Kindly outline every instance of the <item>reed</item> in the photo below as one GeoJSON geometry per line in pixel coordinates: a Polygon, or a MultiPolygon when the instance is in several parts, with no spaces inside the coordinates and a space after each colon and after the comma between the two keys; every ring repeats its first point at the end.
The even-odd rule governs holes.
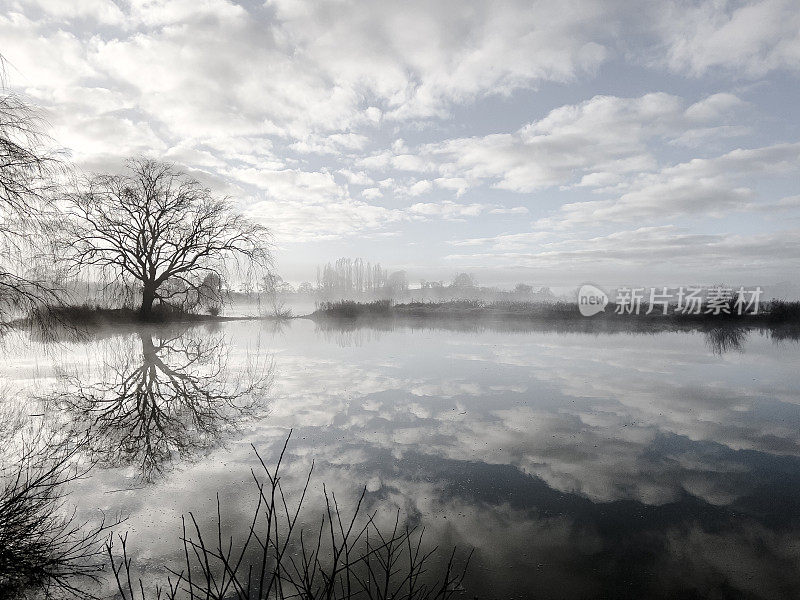
{"type": "Polygon", "coordinates": [[[125,600],[265,600],[269,599],[332,600],[363,598],[381,600],[448,600],[463,592],[462,584],[472,553],[462,558],[454,547],[444,557],[441,569],[432,568],[433,560],[439,552],[438,547],[426,548],[424,530],[403,525],[399,511],[388,531],[377,524],[375,512],[367,514],[364,506],[365,488],[351,516],[346,515],[333,493],[323,486],[324,508],[317,527],[307,529],[300,525],[313,471],[313,463],[295,503],[290,501],[281,483],[281,469],[291,432],[274,467],[270,469],[255,449],[261,468],[259,472],[251,470],[255,496],[255,507],[249,528],[243,539],[225,535],[221,504],[217,495],[216,530],[204,531],[192,513],[183,522],[183,559],[180,570],[170,569],[166,581],[154,586],[132,576],[133,562],[129,555],[127,535],[108,538],[106,550],[119,595],[125,600]]]}

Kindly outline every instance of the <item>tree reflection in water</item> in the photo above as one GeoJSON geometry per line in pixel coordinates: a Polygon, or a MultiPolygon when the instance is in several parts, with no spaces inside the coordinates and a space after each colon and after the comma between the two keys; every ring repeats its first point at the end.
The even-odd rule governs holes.
{"type": "Polygon", "coordinates": [[[749,333],[747,329],[739,327],[717,327],[703,332],[706,345],[715,355],[722,355],[731,351],[742,352],[749,333]]]}
{"type": "Polygon", "coordinates": [[[93,458],[102,465],[113,467],[135,466],[144,482],[155,480],[179,461],[187,461],[217,446],[245,420],[263,414],[272,380],[272,362],[256,352],[235,369],[229,367],[230,350],[223,336],[189,330],[173,335],[162,331],[138,330],[135,336],[111,339],[100,373],[87,383],[86,374],[61,371],[61,387],[52,399],[69,416],[74,435],[88,435],[88,449],[93,458]]]}

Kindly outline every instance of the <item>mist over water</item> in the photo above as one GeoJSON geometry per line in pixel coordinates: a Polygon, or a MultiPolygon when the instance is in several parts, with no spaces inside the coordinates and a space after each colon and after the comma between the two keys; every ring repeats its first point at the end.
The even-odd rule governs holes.
{"type": "MultiPolygon", "coordinates": [[[[275,458],[292,428],[284,480],[287,490],[299,490],[314,459],[313,492],[325,484],[343,506],[352,508],[365,485],[367,506],[379,522],[392,523],[396,509],[409,524],[424,526],[429,543],[476,549],[464,585],[468,597],[570,597],[663,597],[712,595],[790,598],[800,594],[800,384],[795,373],[800,347],[754,331],[733,341],[699,333],[599,334],[501,330],[490,327],[465,331],[400,326],[350,329],[296,320],[280,324],[242,321],[188,328],[162,327],[96,332],[84,339],[46,345],[27,341],[15,353],[12,339],[1,373],[20,394],[41,399],[29,412],[60,431],[90,431],[97,464],[85,479],[73,483],[72,496],[82,518],[96,519],[101,511],[129,516],[116,530],[125,532],[138,569],[152,582],[180,559],[181,514],[193,513],[201,524],[214,524],[219,492],[226,532],[245,531],[253,505],[251,469],[258,465],[251,443],[267,462],[275,458]],[[165,387],[146,409],[127,410],[112,382],[125,380],[134,371],[165,387]],[[169,387],[170,376],[176,376],[189,388],[169,387]],[[63,411],[65,397],[82,410],[63,411]]],[[[319,495],[311,494],[307,527],[324,508],[319,495]]]]}

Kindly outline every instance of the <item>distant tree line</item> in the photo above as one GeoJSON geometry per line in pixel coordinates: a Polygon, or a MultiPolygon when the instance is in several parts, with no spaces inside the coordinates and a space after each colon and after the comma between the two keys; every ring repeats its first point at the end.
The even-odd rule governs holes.
{"type": "Polygon", "coordinates": [[[379,264],[360,258],[343,257],[317,267],[316,283],[302,282],[296,288],[276,275],[272,275],[269,281],[264,284],[261,291],[287,298],[297,296],[319,300],[356,299],[436,300],[451,299],[476,299],[495,300],[499,299],[538,300],[546,301],[556,299],[549,287],[517,283],[514,288],[507,290],[479,285],[473,274],[463,272],[457,274],[448,282],[421,279],[417,285],[411,285],[407,272],[403,270],[388,271],[379,264]]]}
{"type": "MultiPolygon", "coordinates": [[[[339,296],[346,297],[364,295],[369,296],[386,292],[391,294],[400,293],[408,290],[409,284],[405,271],[395,271],[390,273],[383,269],[379,263],[373,264],[360,258],[340,258],[334,262],[317,267],[317,279],[315,292],[327,297],[339,296]]],[[[310,286],[303,286],[304,291],[310,286]]]]}

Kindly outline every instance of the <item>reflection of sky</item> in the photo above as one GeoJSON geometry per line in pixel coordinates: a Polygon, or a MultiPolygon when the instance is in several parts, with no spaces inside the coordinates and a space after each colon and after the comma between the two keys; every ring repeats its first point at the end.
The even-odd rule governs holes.
{"type": "MultiPolygon", "coordinates": [[[[131,544],[145,565],[157,566],[166,553],[177,552],[181,513],[205,514],[218,490],[231,523],[248,521],[251,441],[269,458],[290,429],[294,428],[287,484],[298,483],[313,457],[317,478],[352,500],[366,484],[370,500],[401,508],[413,521],[423,522],[436,542],[478,547],[469,592],[506,596],[536,587],[543,597],[674,595],[691,588],[702,594],[711,590],[759,593],[765,597],[794,597],[800,589],[800,379],[795,375],[800,349],[751,334],[742,351],[714,355],[699,334],[621,335],[470,333],[401,330],[354,336],[319,334],[312,322],[296,321],[281,331],[245,322],[223,325],[235,369],[253,352],[274,353],[275,375],[268,418],[245,425],[243,435],[142,490],[130,469],[97,471],[75,491],[84,509],[130,512],[131,544]]],[[[103,340],[9,361],[1,374],[27,380],[35,363],[40,388],[58,361],[89,364],[103,353],[103,340]]]]}

